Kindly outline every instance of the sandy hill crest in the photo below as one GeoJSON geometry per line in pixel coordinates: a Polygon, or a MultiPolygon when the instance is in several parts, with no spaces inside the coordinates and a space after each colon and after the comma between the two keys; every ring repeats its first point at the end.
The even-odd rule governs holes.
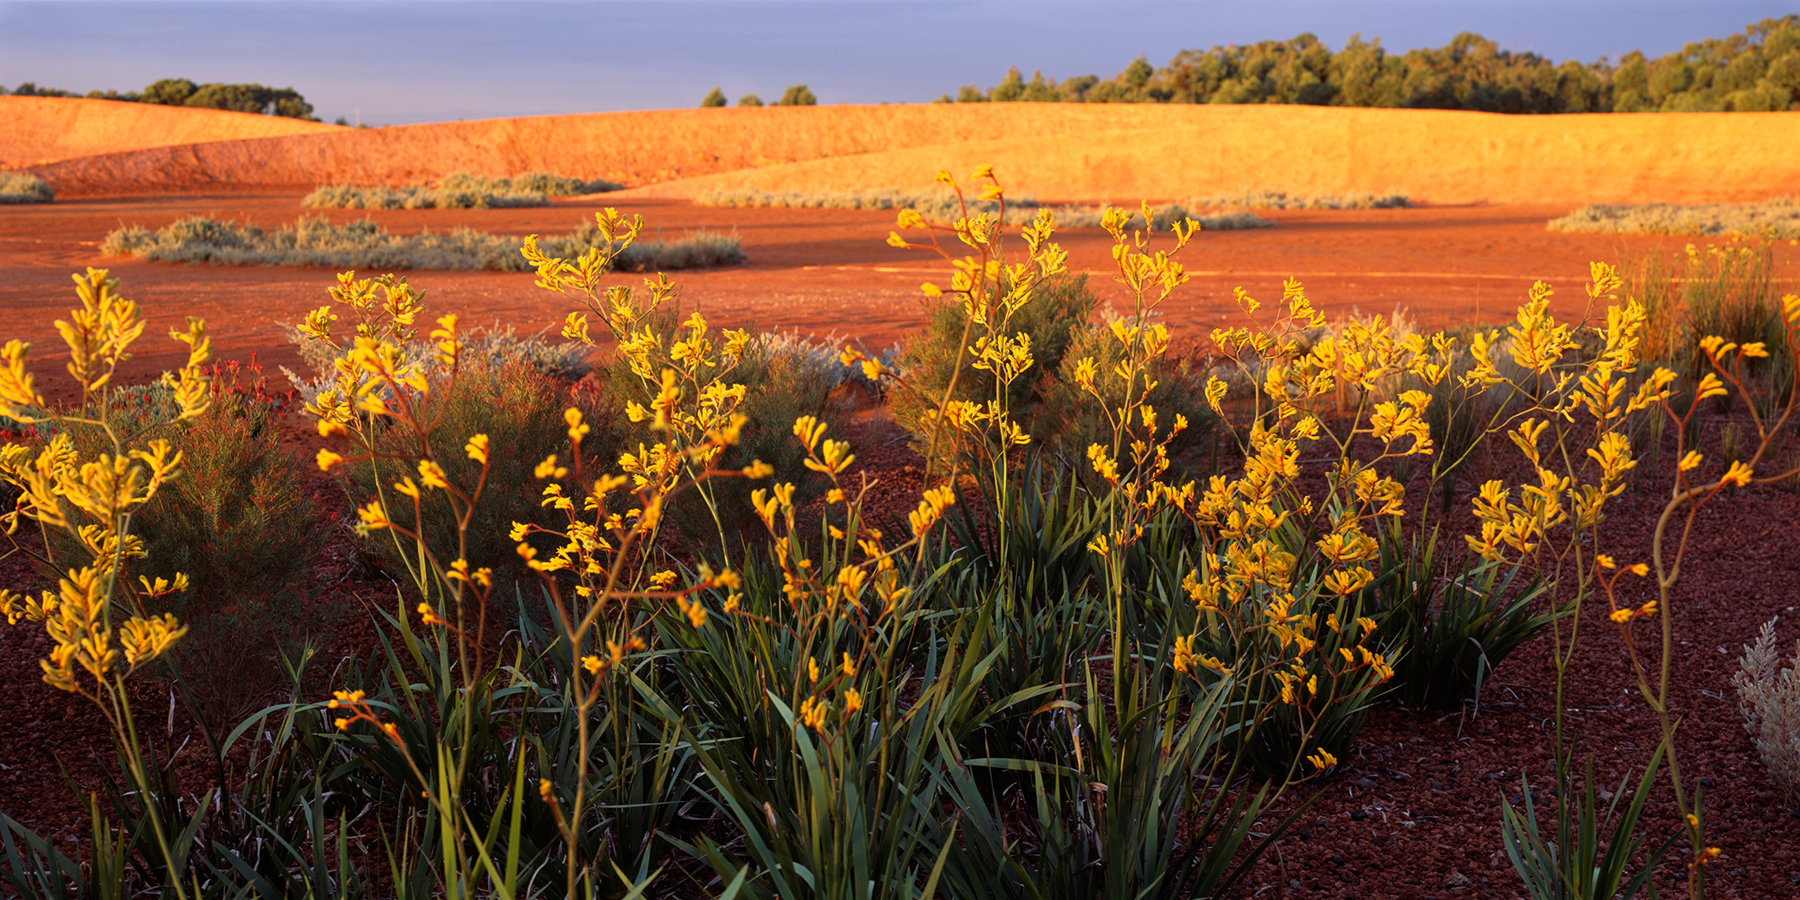
{"type": "MultiPolygon", "coordinates": [[[[1397,191],[1431,203],[1707,202],[1757,200],[1800,190],[1800,114],[1769,113],[1512,116],[1446,111],[1260,106],[1176,106],[1051,104],[974,104],[675,110],[534,117],[354,130],[298,123],[314,130],[277,136],[209,134],[205,143],[149,145],[32,166],[64,196],[175,192],[307,189],[321,183],[399,184],[428,181],[459,170],[496,176],[534,170],[621,181],[643,196],[690,197],[709,189],[809,190],[918,189],[941,167],[962,175],[982,163],[993,163],[1012,191],[1057,201],[1173,199],[1257,189],[1310,193],[1397,191]]],[[[99,121],[85,125],[90,135],[108,132],[99,121]]],[[[133,104],[105,104],[123,116],[133,104]]]]}
{"type": "Polygon", "coordinates": [[[275,116],[94,99],[0,96],[0,167],[24,167],[101,154],[216,141],[341,131],[342,127],[275,116]]]}

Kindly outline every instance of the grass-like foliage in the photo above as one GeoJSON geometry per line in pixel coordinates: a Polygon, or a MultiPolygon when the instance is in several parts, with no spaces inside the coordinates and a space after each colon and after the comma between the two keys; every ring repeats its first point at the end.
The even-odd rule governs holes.
{"type": "Polygon", "coordinates": [[[1542,586],[1531,581],[1523,567],[1486,559],[1452,558],[1452,553],[1466,553],[1465,548],[1439,547],[1436,534],[1407,539],[1395,524],[1378,536],[1381,552],[1380,574],[1364,595],[1364,612],[1377,621],[1381,639],[1399,654],[1395,664],[1394,697],[1409,705],[1451,711],[1460,710],[1466,700],[1477,696],[1487,676],[1519,647],[1542,634],[1561,611],[1549,607],[1542,586]]]}
{"type": "Polygon", "coordinates": [[[54,191],[48,183],[33,175],[13,172],[0,171],[0,204],[48,203],[54,199],[54,191]]]}
{"type": "Polygon", "coordinates": [[[1776,239],[1800,239],[1800,203],[1793,198],[1781,198],[1758,203],[1686,205],[1656,204],[1633,205],[1605,204],[1590,205],[1548,222],[1549,230],[1574,233],[1615,233],[1700,236],[1740,235],[1776,239]]]}
{"type": "Polygon", "coordinates": [[[551,196],[583,195],[621,190],[623,185],[603,179],[589,181],[541,172],[529,172],[517,176],[492,178],[458,173],[449,175],[433,184],[407,185],[398,188],[342,184],[319,186],[302,199],[302,206],[314,208],[417,209],[476,209],[551,206],[551,196]]]}
{"type": "MultiPolygon", "coordinates": [[[[833,209],[914,210],[930,223],[951,224],[966,213],[998,214],[1006,225],[1026,225],[1034,220],[1041,205],[1032,198],[1008,198],[1005,208],[989,199],[962,200],[949,191],[773,192],[744,189],[739,190],[703,192],[694,199],[697,204],[726,207],[825,208],[833,209]]],[[[1205,230],[1232,230],[1273,227],[1274,222],[1244,210],[1227,210],[1190,216],[1205,230]]],[[[1101,228],[1103,206],[1049,206],[1061,228],[1101,228]]],[[[1187,205],[1169,204],[1151,208],[1151,223],[1166,231],[1173,223],[1190,217],[1187,206],[1227,205],[1195,200],[1187,205]]],[[[1140,212],[1135,227],[1143,228],[1144,218],[1140,212]]]]}
{"type": "MultiPolygon", "coordinates": [[[[1627,290],[1645,306],[1647,324],[1643,353],[1645,358],[1669,366],[1692,379],[1698,379],[1709,364],[1701,343],[1706,336],[1716,335],[1738,344],[1760,342],[1778,347],[1783,329],[1778,314],[1780,303],[1774,280],[1775,261],[1772,247],[1767,241],[1734,239],[1702,249],[1690,244],[1679,254],[1656,253],[1626,261],[1627,290]]],[[[1760,375],[1767,367],[1787,365],[1788,357],[1754,361],[1760,375]]]]}
{"type": "MultiPolygon", "coordinates": [[[[241,223],[196,216],[179,220],[155,231],[138,226],[124,226],[109,232],[100,249],[109,256],[129,256],[152,261],[238,265],[273,265],[365,269],[437,269],[527,271],[532,267],[520,254],[521,238],[464,229],[397,236],[368,218],[336,224],[324,217],[305,217],[271,231],[241,223]]],[[[693,268],[741,264],[746,258],[736,235],[697,230],[682,239],[634,244],[614,263],[619,270],[634,271],[693,268]]],[[[567,235],[541,239],[541,245],[555,252],[578,255],[602,239],[590,223],[567,235]]]]}

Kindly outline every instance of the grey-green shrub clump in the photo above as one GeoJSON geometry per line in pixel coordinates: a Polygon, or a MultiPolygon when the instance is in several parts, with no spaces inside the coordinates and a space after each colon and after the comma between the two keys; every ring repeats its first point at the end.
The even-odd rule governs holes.
{"type": "Polygon", "coordinates": [[[1759,203],[1690,205],[1653,204],[1637,205],[1596,204],[1584,207],[1547,223],[1550,231],[1577,233],[1632,233],[1636,234],[1704,236],[1739,234],[1781,239],[1800,238],[1800,201],[1788,196],[1759,203]]]}
{"type": "Polygon", "coordinates": [[[1409,197],[1396,193],[1379,194],[1366,192],[1355,192],[1340,194],[1291,195],[1281,191],[1247,190],[1239,193],[1192,199],[1186,202],[1187,206],[1208,207],[1231,207],[1255,209],[1304,209],[1327,210],[1350,209],[1407,208],[1414,206],[1409,197]]]}
{"type": "Polygon", "coordinates": [[[317,208],[420,209],[424,208],[469,209],[540,207],[551,205],[550,197],[592,194],[620,190],[623,185],[604,179],[586,180],[542,172],[529,172],[516,176],[496,178],[454,173],[433,184],[409,185],[397,188],[357,185],[321,185],[302,199],[302,206],[317,208]]]}
{"type": "MultiPolygon", "coordinates": [[[[746,190],[704,192],[693,201],[701,205],[735,207],[822,208],[884,210],[913,209],[930,222],[951,223],[963,214],[955,194],[947,191],[900,192],[896,191],[830,192],[774,192],[746,190]]],[[[1168,204],[1152,208],[1152,226],[1166,231],[1173,223],[1191,215],[1204,230],[1234,230],[1273,227],[1274,222],[1244,210],[1229,210],[1209,215],[1189,212],[1189,206],[1218,204],[1168,204]]],[[[1049,207],[1059,228],[1099,228],[1104,207],[1062,205],[1049,207]]],[[[1034,221],[1042,204],[1030,197],[1008,198],[1003,217],[1006,225],[1023,225],[1034,221]]],[[[990,201],[969,201],[966,208],[970,214],[999,214],[1000,205],[990,201]]],[[[1135,227],[1142,228],[1142,214],[1134,218],[1135,227]]]]}
{"type": "Polygon", "coordinates": [[[48,203],[54,199],[54,191],[48,183],[34,176],[21,173],[0,172],[0,204],[48,203]]]}
{"type": "Polygon", "coordinates": [[[1773,619],[1763,625],[1754,645],[1746,645],[1739,670],[1731,679],[1738,693],[1746,730],[1752,735],[1769,776],[1789,806],[1800,810],[1800,643],[1796,643],[1796,655],[1784,663],[1776,647],[1775,623],[1773,619]]]}
{"type": "MultiPolygon", "coordinates": [[[[273,265],[365,269],[411,269],[527,271],[531,269],[519,252],[522,238],[463,229],[395,236],[370,219],[335,224],[322,217],[302,217],[296,222],[270,231],[240,223],[196,216],[182,219],[156,231],[133,225],[109,232],[100,249],[108,256],[130,256],[151,261],[245,265],[273,265]]],[[[747,260],[737,236],[698,230],[679,240],[636,243],[621,253],[615,267],[629,271],[666,270],[740,264],[747,260]]],[[[591,222],[568,235],[540,238],[540,246],[548,255],[569,258],[604,242],[591,222]]]]}

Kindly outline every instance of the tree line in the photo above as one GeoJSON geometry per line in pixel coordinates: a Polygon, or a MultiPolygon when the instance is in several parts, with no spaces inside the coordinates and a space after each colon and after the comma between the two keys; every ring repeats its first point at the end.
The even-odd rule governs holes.
{"type": "MultiPolygon", "coordinates": [[[[256,113],[317,121],[313,114],[314,107],[292,88],[272,88],[257,84],[196,83],[186,78],[165,78],[152,83],[141,92],[91,91],[84,95],[60,89],[40,87],[33,82],[22,83],[10,92],[14,96],[65,97],[84,96],[89,98],[256,113]]],[[[4,86],[0,86],[0,96],[9,93],[4,86]]]]}
{"type": "MultiPolygon", "coordinates": [[[[774,103],[775,106],[810,106],[817,105],[817,98],[805,83],[789,86],[781,98],[774,103]]],[[[721,87],[715,87],[704,96],[700,104],[700,108],[717,108],[726,106],[728,101],[721,87]]],[[[740,107],[760,107],[766,104],[755,92],[741,96],[736,105],[740,107]]]]}
{"type": "Polygon", "coordinates": [[[1326,105],[1331,106],[1449,109],[1521,114],[1662,111],[1775,111],[1800,109],[1800,14],[1748,25],[1740,35],[1688,43],[1681,50],[1653,59],[1636,50],[1615,61],[1555,63],[1534,53],[1508,51],[1478,34],[1462,33],[1444,47],[1415,49],[1396,55],[1357,34],[1335,53],[1310,32],[1289,40],[1181,51],[1164,67],[1154,67],[1141,55],[1111,80],[1089,75],[1057,81],[1037,72],[1027,81],[1015,67],[991,90],[968,85],[936,102],[1117,102],[1326,105]]]}

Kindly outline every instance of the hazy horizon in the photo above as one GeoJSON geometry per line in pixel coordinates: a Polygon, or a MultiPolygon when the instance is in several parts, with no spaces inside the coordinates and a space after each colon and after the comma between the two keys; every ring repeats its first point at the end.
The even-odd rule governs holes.
{"type": "Polygon", "coordinates": [[[927,102],[964,84],[994,85],[1011,65],[1057,78],[1118,72],[1140,53],[1159,66],[1181,50],[1314,34],[1335,49],[1356,32],[1395,51],[1446,44],[1457,32],[1475,31],[1512,50],[1586,62],[1639,50],[1656,57],[1691,41],[1734,34],[1755,21],[1798,11],[1795,2],[1728,0],[1707,3],[1612,0],[1496,0],[1477,4],[1444,0],[1283,0],[1253,4],[1148,0],[1127,7],[1077,0],[945,2],[941,0],[606,0],[590,3],[408,1],[283,3],[242,0],[206,2],[23,2],[0,0],[0,84],[10,89],[25,81],[68,90],[139,90],[158,77],[257,83],[300,90],[326,122],[341,116],[374,125],[542,114],[693,106],[715,85],[734,100],[749,92],[773,102],[789,84],[807,83],[822,103],[927,102]]]}

